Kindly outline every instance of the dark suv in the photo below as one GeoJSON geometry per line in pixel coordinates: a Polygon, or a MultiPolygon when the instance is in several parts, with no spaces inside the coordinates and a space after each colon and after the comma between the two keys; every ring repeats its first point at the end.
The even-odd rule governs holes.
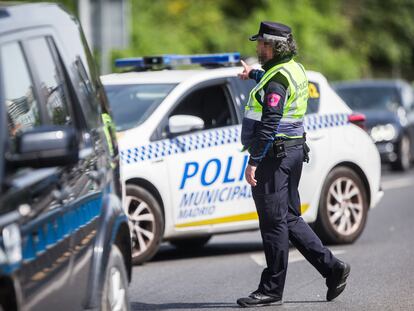
{"type": "Polygon", "coordinates": [[[414,90],[406,81],[400,80],[361,80],[357,81],[342,82],[334,84],[334,87],[337,92],[353,111],[362,112],[366,117],[366,127],[377,147],[383,162],[390,163],[393,169],[405,171],[410,168],[411,163],[414,159],[414,90]]]}
{"type": "Polygon", "coordinates": [[[0,3],[0,159],[0,310],[129,310],[127,291],[131,273],[131,246],[128,222],[121,205],[122,190],[119,180],[119,164],[118,153],[106,97],[80,27],[75,18],[54,4],[27,4],[15,5],[0,3]]]}

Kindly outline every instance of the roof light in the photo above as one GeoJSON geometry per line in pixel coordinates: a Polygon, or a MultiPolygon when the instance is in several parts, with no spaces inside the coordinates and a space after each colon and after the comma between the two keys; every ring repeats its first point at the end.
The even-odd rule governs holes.
{"type": "Polygon", "coordinates": [[[238,63],[240,60],[240,54],[236,52],[236,53],[207,54],[193,55],[176,55],[172,54],[168,55],[131,58],[117,59],[115,62],[115,66],[119,68],[128,67],[132,67],[141,68],[145,69],[155,67],[170,67],[199,64],[200,65],[229,65],[238,63]]]}

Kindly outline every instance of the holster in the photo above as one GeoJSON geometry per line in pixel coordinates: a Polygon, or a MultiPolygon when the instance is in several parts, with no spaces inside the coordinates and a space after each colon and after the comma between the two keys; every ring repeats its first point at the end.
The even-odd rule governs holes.
{"type": "Polygon", "coordinates": [[[268,152],[267,156],[273,158],[282,158],[286,157],[286,148],[294,146],[301,145],[303,146],[303,162],[307,162],[308,163],[310,158],[309,157],[310,148],[309,147],[306,143],[306,134],[305,132],[302,138],[301,138],[285,140],[276,140],[274,141],[272,146],[268,152]]]}

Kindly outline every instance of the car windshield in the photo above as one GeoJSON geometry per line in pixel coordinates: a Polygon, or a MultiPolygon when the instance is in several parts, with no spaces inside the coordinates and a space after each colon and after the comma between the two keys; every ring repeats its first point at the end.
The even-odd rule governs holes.
{"type": "Polygon", "coordinates": [[[353,87],[337,86],[336,90],[338,94],[347,104],[352,110],[383,110],[396,111],[400,105],[400,99],[396,88],[391,86],[371,87],[368,86],[364,87],[353,87]]]}
{"type": "Polygon", "coordinates": [[[169,93],[177,84],[136,84],[134,85],[106,85],[105,87],[111,107],[117,131],[122,131],[130,129],[140,124],[148,118],[169,93]]]}

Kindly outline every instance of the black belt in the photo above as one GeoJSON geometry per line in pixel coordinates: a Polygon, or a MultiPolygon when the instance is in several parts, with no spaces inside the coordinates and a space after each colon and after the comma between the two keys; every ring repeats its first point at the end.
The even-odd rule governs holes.
{"type": "Polygon", "coordinates": [[[298,138],[296,139],[292,139],[284,140],[284,143],[285,147],[291,147],[299,145],[303,145],[305,143],[306,139],[302,138],[298,138]]]}
{"type": "Polygon", "coordinates": [[[304,138],[290,139],[282,140],[284,139],[275,140],[272,145],[272,148],[269,148],[269,150],[266,156],[268,157],[275,158],[282,158],[286,156],[286,154],[285,149],[291,147],[299,145],[304,145],[306,141],[306,138],[304,138]]]}

